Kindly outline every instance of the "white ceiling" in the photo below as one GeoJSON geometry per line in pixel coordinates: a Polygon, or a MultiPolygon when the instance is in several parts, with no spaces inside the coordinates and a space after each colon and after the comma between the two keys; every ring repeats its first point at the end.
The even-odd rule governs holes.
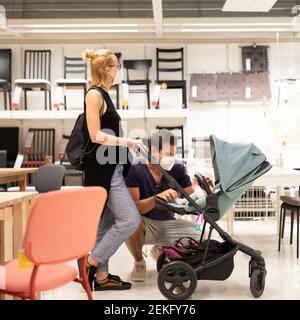
{"type": "MultiPolygon", "coordinates": [[[[279,17],[264,16],[252,17],[201,17],[193,18],[181,17],[171,18],[165,17],[165,9],[172,3],[179,5],[179,0],[144,0],[140,1],[134,0],[129,1],[111,0],[111,4],[136,5],[136,9],[143,5],[151,8],[151,15],[147,18],[68,18],[15,19],[9,18],[7,22],[7,29],[0,30],[0,39],[7,40],[32,40],[47,39],[55,41],[78,39],[86,40],[97,39],[109,39],[117,41],[127,41],[141,39],[145,41],[165,41],[192,40],[199,41],[207,39],[215,40],[228,39],[276,39],[279,33],[282,39],[299,39],[300,19],[297,14],[300,10],[300,6],[294,5],[297,1],[279,0],[226,0],[217,0],[212,3],[221,6],[218,12],[222,12],[222,7],[225,3],[224,10],[240,10],[241,3],[246,6],[251,4],[250,10],[266,10],[271,11],[272,6],[279,3],[285,3],[293,8],[291,16],[279,17]]],[[[32,4],[40,2],[31,0],[17,0],[32,4]]],[[[69,0],[65,0],[57,8],[58,12],[69,0]]],[[[186,5],[190,4],[194,5],[195,1],[187,0],[186,5]]],[[[97,1],[101,3],[108,5],[108,1],[97,1]]],[[[86,5],[82,4],[83,11],[86,5]]],[[[208,0],[200,2],[208,3],[208,0]]],[[[55,3],[55,0],[48,3],[55,3]]],[[[110,8],[104,6],[107,10],[110,8]]]]}

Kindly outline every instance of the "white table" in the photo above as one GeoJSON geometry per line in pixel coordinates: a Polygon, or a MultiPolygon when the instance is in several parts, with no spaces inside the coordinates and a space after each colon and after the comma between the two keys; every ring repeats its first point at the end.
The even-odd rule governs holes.
{"type": "Polygon", "coordinates": [[[270,171],[265,174],[254,181],[253,186],[276,186],[276,204],[275,215],[277,222],[277,233],[279,233],[280,217],[280,196],[284,194],[284,187],[300,186],[300,171],[291,169],[273,167],[270,171]]]}
{"type": "Polygon", "coordinates": [[[2,184],[14,182],[18,182],[20,190],[21,191],[26,191],[27,182],[27,178],[28,174],[37,172],[38,168],[17,168],[19,169],[11,168],[0,168],[0,183],[2,184]]]}
{"type": "MultiPolygon", "coordinates": [[[[266,187],[268,186],[272,186],[276,187],[276,204],[275,215],[277,222],[277,233],[279,233],[280,217],[280,196],[284,194],[284,187],[300,186],[300,171],[291,169],[283,168],[272,167],[269,171],[257,179],[252,183],[252,186],[262,186],[266,187]]],[[[232,210],[226,214],[227,226],[227,231],[231,234],[233,234],[233,221],[234,217],[232,208],[232,210]]],[[[214,173],[212,168],[206,168],[201,171],[201,168],[197,168],[202,174],[207,175],[213,178],[214,177],[214,173]]],[[[192,174],[198,170],[193,171],[194,168],[189,168],[188,172],[191,178],[194,175],[192,174]]]]}

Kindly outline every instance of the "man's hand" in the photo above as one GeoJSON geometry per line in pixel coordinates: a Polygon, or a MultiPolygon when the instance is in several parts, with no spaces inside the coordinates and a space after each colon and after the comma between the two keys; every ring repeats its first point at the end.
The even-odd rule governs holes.
{"type": "Polygon", "coordinates": [[[156,195],[159,197],[168,202],[174,202],[177,197],[178,197],[178,193],[174,190],[172,189],[168,189],[156,195]]]}

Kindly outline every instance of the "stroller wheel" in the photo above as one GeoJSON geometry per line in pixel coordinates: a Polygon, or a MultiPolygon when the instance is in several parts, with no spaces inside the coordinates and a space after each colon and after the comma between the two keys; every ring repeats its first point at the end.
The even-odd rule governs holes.
{"type": "Polygon", "coordinates": [[[161,293],[167,298],[176,300],[189,298],[195,290],[197,285],[197,277],[196,273],[192,267],[188,264],[184,262],[180,261],[176,261],[166,264],[160,271],[158,277],[158,286],[161,293]]]}
{"type": "Polygon", "coordinates": [[[169,262],[165,260],[166,256],[166,253],[164,252],[162,252],[158,258],[156,266],[157,268],[157,272],[159,273],[163,266],[169,262]]]}
{"type": "Polygon", "coordinates": [[[253,296],[256,298],[260,297],[263,293],[265,288],[265,284],[266,270],[265,269],[257,268],[252,271],[252,272],[250,280],[250,290],[253,296]]]}

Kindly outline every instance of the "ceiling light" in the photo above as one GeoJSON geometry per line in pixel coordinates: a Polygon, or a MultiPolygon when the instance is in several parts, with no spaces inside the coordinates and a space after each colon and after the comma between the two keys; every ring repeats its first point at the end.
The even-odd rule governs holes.
{"type": "Polygon", "coordinates": [[[222,11],[229,12],[266,12],[270,11],[270,10],[277,1],[278,0],[227,0],[224,5],[222,9],[222,11]]]}
{"type": "Polygon", "coordinates": [[[77,28],[92,27],[136,27],[139,25],[137,24],[127,24],[123,23],[117,24],[99,24],[93,23],[95,24],[36,24],[16,25],[11,25],[14,27],[19,27],[17,26],[32,28],[65,28],[70,27],[74,28],[79,27],[77,28]]]}
{"type": "Polygon", "coordinates": [[[180,29],[180,32],[197,32],[201,33],[206,32],[286,32],[291,31],[290,29],[286,28],[201,28],[197,29],[180,29]]]}
{"type": "MultiPolygon", "coordinates": [[[[28,32],[33,33],[135,33],[140,31],[136,29],[76,29],[55,29],[51,30],[47,29],[37,29],[35,30],[31,30],[28,32]]],[[[142,32],[150,32],[145,30],[142,32]]]]}
{"type": "Polygon", "coordinates": [[[208,27],[221,26],[291,26],[294,24],[291,22],[285,22],[279,23],[281,22],[277,22],[271,23],[273,22],[269,22],[265,23],[182,23],[181,25],[182,27],[199,26],[199,27],[204,26],[208,27]]]}

